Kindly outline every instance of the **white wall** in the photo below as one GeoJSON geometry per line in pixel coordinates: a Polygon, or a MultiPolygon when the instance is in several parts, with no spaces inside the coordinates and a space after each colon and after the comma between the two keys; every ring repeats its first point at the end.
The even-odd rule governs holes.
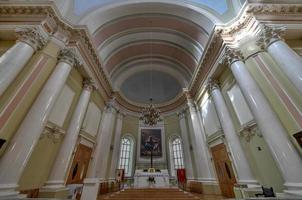
{"type": "Polygon", "coordinates": [[[88,108],[85,117],[82,127],[82,128],[85,132],[90,134],[91,135],[95,137],[97,134],[99,126],[101,119],[101,111],[98,107],[94,102],[90,102],[88,106],[88,108]]]}
{"type": "Polygon", "coordinates": [[[72,103],[75,93],[68,85],[65,85],[62,90],[57,100],[56,101],[54,106],[49,117],[49,121],[55,124],[60,127],[62,127],[72,103]]]}

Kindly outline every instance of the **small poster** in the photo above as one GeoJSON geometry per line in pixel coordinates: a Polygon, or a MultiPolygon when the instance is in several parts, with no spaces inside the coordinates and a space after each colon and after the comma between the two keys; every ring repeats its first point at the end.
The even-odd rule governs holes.
{"type": "Polygon", "coordinates": [[[162,146],[161,133],[161,129],[141,129],[141,136],[140,155],[142,157],[150,157],[151,155],[151,149],[153,157],[162,157],[162,146]]]}

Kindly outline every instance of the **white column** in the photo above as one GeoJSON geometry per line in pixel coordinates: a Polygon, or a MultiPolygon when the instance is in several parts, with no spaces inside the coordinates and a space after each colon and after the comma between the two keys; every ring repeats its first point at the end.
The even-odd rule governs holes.
{"type": "Polygon", "coordinates": [[[60,189],[65,188],[65,183],[66,177],[68,173],[68,168],[72,159],[72,155],[75,150],[76,145],[78,137],[84,118],[89,102],[91,94],[93,87],[92,83],[90,79],[84,79],[83,84],[83,89],[76,107],[72,117],[68,128],[65,136],[58,153],[51,172],[47,182],[43,189],[60,189]]]}
{"type": "Polygon", "coordinates": [[[213,99],[222,128],[227,141],[228,145],[233,161],[237,174],[237,181],[239,184],[250,185],[257,185],[257,182],[254,177],[250,168],[242,147],[238,136],[235,129],[234,125],[226,104],[219,88],[218,84],[214,80],[210,80],[208,87],[209,91],[213,99]]]}
{"type": "Polygon", "coordinates": [[[301,171],[302,167],[302,159],[289,139],[288,133],[286,132],[276,114],[272,109],[268,101],[255,81],[247,70],[245,64],[241,60],[241,56],[239,52],[236,52],[228,48],[226,51],[228,62],[235,78],[253,114],[261,132],[270,149],[275,160],[282,174],[285,181],[284,185],[288,190],[285,192],[298,193],[302,194],[302,175],[301,171]]]}
{"type": "Polygon", "coordinates": [[[211,166],[208,157],[208,149],[206,141],[205,134],[204,134],[200,124],[199,125],[199,120],[198,113],[192,100],[192,99],[188,98],[188,102],[189,112],[192,124],[192,132],[193,130],[191,141],[192,139],[193,150],[196,164],[196,168],[198,179],[198,181],[200,181],[204,183],[211,183],[215,182],[215,179],[212,175],[211,170],[211,166]]]}
{"type": "MultiPolygon", "coordinates": [[[[207,159],[209,164],[209,167],[212,180],[213,178],[213,183],[217,184],[217,180],[214,167],[214,162],[213,164],[211,155],[209,145],[207,145],[206,152],[207,159]]],[[[202,111],[200,107],[197,111],[198,114],[197,114],[199,122],[200,128],[202,132],[203,133],[201,133],[204,138],[205,142],[206,140],[206,134],[205,129],[202,118],[202,111]]]]}
{"type": "Polygon", "coordinates": [[[107,167],[111,164],[108,161],[110,151],[110,147],[113,133],[115,118],[115,113],[116,113],[115,109],[112,105],[108,105],[105,112],[105,117],[102,126],[100,134],[100,136],[97,141],[98,143],[96,149],[96,155],[97,163],[95,171],[97,177],[101,179],[101,181],[105,181],[106,177],[107,167]]]}
{"type": "Polygon", "coordinates": [[[38,30],[38,28],[24,28],[15,30],[19,38],[15,45],[6,51],[0,58],[0,97],[23,68],[32,56],[36,50],[41,49],[46,42],[46,37],[42,35],[41,31],[38,30]]]}
{"type": "Polygon", "coordinates": [[[112,104],[114,102],[110,102],[106,107],[102,117],[101,125],[98,133],[96,147],[94,151],[93,160],[90,162],[89,167],[87,174],[87,178],[84,179],[84,185],[81,200],[92,199],[96,199],[98,195],[100,182],[104,181],[106,176],[107,166],[110,163],[107,163],[109,155],[110,149],[111,138],[113,133],[113,129],[115,116],[115,109],[112,104]]]}
{"type": "Polygon", "coordinates": [[[38,96],[24,119],[6,151],[0,162],[0,196],[12,195],[18,193],[14,190],[18,187],[18,182],[29,159],[47,122],[50,113],[53,106],[63,87],[71,69],[75,62],[75,58],[69,56],[74,54],[65,49],[61,51],[60,57],[61,59],[38,96]]]}
{"type": "Polygon", "coordinates": [[[118,113],[117,115],[117,119],[115,131],[114,138],[114,143],[112,157],[111,162],[111,166],[110,170],[109,179],[114,180],[116,179],[115,175],[119,160],[120,147],[121,143],[122,126],[123,124],[123,115],[122,113],[118,113]]]}
{"type": "Polygon", "coordinates": [[[282,70],[286,75],[290,81],[294,84],[297,89],[302,93],[302,58],[294,51],[282,40],[280,35],[282,30],[281,29],[277,29],[271,28],[267,26],[264,26],[262,32],[258,41],[258,44],[267,49],[268,52],[272,57],[278,64],[282,70]]]}
{"type": "Polygon", "coordinates": [[[183,112],[178,113],[179,121],[181,132],[180,131],[182,140],[184,155],[184,163],[186,171],[186,176],[188,180],[193,180],[194,178],[193,172],[192,161],[190,150],[189,135],[186,123],[185,115],[185,111],[181,111],[183,112]]]}

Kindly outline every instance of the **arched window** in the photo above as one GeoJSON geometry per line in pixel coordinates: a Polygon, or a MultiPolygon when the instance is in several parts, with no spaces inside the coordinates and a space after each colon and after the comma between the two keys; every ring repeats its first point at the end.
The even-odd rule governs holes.
{"type": "Polygon", "coordinates": [[[119,169],[124,169],[125,171],[125,176],[131,176],[132,161],[133,147],[133,142],[130,138],[126,137],[123,137],[121,141],[120,155],[119,164],[119,169]]]}
{"type": "Polygon", "coordinates": [[[173,159],[174,169],[179,169],[184,168],[183,154],[182,145],[180,138],[175,138],[172,142],[172,155],[173,159]]]}

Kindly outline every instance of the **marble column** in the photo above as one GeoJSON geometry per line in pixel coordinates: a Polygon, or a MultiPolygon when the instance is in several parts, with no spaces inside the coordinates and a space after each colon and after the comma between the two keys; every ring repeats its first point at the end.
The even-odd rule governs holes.
{"type": "Polygon", "coordinates": [[[90,99],[91,94],[94,87],[90,79],[84,79],[83,84],[83,89],[76,107],[73,114],[68,128],[58,153],[48,180],[43,188],[45,190],[56,190],[65,189],[65,185],[66,177],[68,174],[68,168],[72,159],[73,152],[74,152],[80,131],[90,99]]]}
{"type": "Polygon", "coordinates": [[[14,195],[17,194],[16,189],[18,186],[18,182],[39,139],[47,122],[50,113],[56,100],[60,93],[67,79],[72,67],[76,61],[75,55],[69,50],[64,49],[60,52],[58,65],[57,65],[31,107],[13,138],[3,157],[0,159],[0,196],[14,195]]]}
{"type": "Polygon", "coordinates": [[[108,163],[109,156],[111,143],[114,128],[116,113],[115,107],[114,109],[113,105],[112,105],[108,104],[106,110],[104,114],[105,115],[100,134],[100,136],[97,141],[98,143],[96,149],[96,155],[97,163],[95,171],[96,177],[100,178],[101,181],[105,181],[107,177],[106,175],[107,169],[107,167],[110,167],[110,163],[108,163]]]}
{"type": "Polygon", "coordinates": [[[255,120],[264,138],[267,143],[272,154],[282,174],[285,181],[284,185],[286,188],[286,192],[302,195],[302,175],[301,171],[302,167],[302,159],[289,139],[288,134],[282,125],[276,114],[273,110],[268,101],[255,81],[248,71],[242,59],[241,53],[233,50],[234,49],[226,48],[226,59],[237,82],[255,118],[255,120]]]}
{"type": "Polygon", "coordinates": [[[188,129],[186,123],[185,114],[186,116],[185,111],[181,111],[183,112],[178,113],[180,127],[181,131],[180,130],[182,140],[184,155],[184,163],[186,171],[186,176],[188,180],[193,180],[194,178],[192,163],[192,160],[190,150],[190,146],[188,129]]]}
{"type": "Polygon", "coordinates": [[[99,184],[104,181],[105,181],[108,163],[107,163],[110,151],[110,147],[111,139],[113,133],[113,129],[115,117],[115,110],[114,105],[113,107],[114,102],[109,102],[104,110],[97,138],[96,149],[95,147],[93,158],[89,165],[89,168],[87,174],[87,178],[84,179],[84,185],[81,200],[92,199],[96,199],[98,195],[99,189],[99,184]]]}
{"type": "Polygon", "coordinates": [[[117,119],[115,131],[114,138],[113,152],[112,155],[110,171],[109,175],[109,179],[114,180],[115,180],[116,177],[115,176],[116,170],[118,166],[119,158],[120,149],[121,143],[122,126],[123,124],[123,114],[119,112],[117,115],[117,119]]]}
{"type": "Polygon", "coordinates": [[[278,64],[282,70],[297,89],[302,93],[302,58],[282,40],[281,35],[282,31],[281,29],[271,28],[267,26],[263,26],[263,28],[258,41],[258,45],[262,47],[263,48],[265,48],[272,57],[278,64]]]}
{"type": "Polygon", "coordinates": [[[193,149],[196,165],[197,177],[198,181],[200,181],[206,184],[207,183],[213,183],[216,181],[211,172],[211,165],[209,161],[208,148],[204,132],[202,129],[200,124],[197,110],[193,101],[190,97],[188,97],[188,101],[189,113],[192,124],[192,136],[191,140],[192,140],[193,149]]]}
{"type": "Polygon", "coordinates": [[[20,28],[16,30],[17,35],[18,39],[15,45],[14,45],[3,54],[0,58],[0,97],[16,77],[35,52],[43,47],[46,43],[46,36],[42,32],[42,31],[35,27],[31,28],[20,28]]]}
{"type": "Polygon", "coordinates": [[[244,185],[257,185],[257,182],[254,177],[251,170],[246,157],[238,136],[234,127],[232,119],[222,94],[216,80],[211,79],[208,84],[209,93],[213,99],[222,128],[227,141],[228,145],[237,174],[237,183],[244,185]]]}

